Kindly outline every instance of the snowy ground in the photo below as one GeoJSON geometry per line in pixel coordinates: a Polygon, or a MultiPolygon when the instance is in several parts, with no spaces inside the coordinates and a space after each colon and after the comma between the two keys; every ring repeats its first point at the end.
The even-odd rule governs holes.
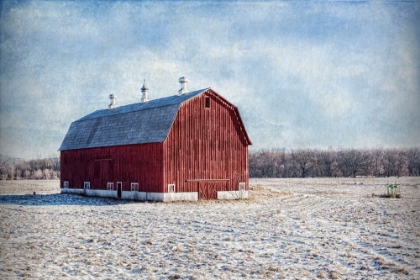
{"type": "Polygon", "coordinates": [[[29,194],[25,195],[0,195],[0,279],[26,278],[53,279],[65,277],[124,279],[142,278],[153,279],[265,279],[269,278],[304,279],[326,278],[339,279],[420,279],[420,178],[350,179],[253,179],[249,181],[253,188],[248,201],[201,201],[197,203],[182,202],[174,203],[153,203],[131,202],[71,195],[52,194],[58,192],[58,181],[28,181],[0,182],[0,193],[29,194]],[[372,193],[383,194],[387,182],[401,184],[402,199],[372,197],[372,193]],[[18,189],[14,188],[12,184],[18,184],[18,189]]]}

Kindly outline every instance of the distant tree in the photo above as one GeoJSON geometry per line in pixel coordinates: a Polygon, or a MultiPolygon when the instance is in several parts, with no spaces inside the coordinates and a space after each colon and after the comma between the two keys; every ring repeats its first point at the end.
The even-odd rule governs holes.
{"type": "Polygon", "coordinates": [[[289,151],[283,150],[267,150],[251,153],[249,158],[250,174],[251,177],[286,177],[290,178],[297,177],[329,177],[350,176],[354,177],[358,175],[363,176],[420,176],[420,148],[402,149],[385,149],[378,148],[371,150],[359,150],[353,149],[347,150],[343,149],[338,151],[330,149],[326,151],[320,150],[293,150],[289,151]]]}
{"type": "Polygon", "coordinates": [[[383,175],[385,171],[384,170],[383,159],[384,161],[384,153],[383,149],[377,149],[371,150],[369,153],[369,174],[373,176],[378,177],[383,175]]]}
{"type": "Polygon", "coordinates": [[[307,149],[308,150],[302,150],[292,151],[292,154],[294,154],[294,157],[298,165],[300,172],[300,177],[304,178],[307,174],[308,170],[311,166],[311,164],[314,160],[314,154],[311,150],[307,149]]]}
{"type": "Polygon", "coordinates": [[[317,177],[332,177],[333,175],[334,165],[333,165],[336,159],[336,155],[335,151],[314,151],[314,155],[315,155],[313,163],[314,165],[314,176],[317,177]]]}
{"type": "Polygon", "coordinates": [[[44,177],[42,170],[40,169],[36,169],[38,170],[33,171],[32,175],[32,179],[34,179],[38,180],[43,179],[43,175],[44,177]]]}
{"type": "Polygon", "coordinates": [[[287,154],[286,158],[287,172],[287,177],[292,178],[299,177],[300,172],[298,164],[297,159],[296,153],[292,150],[291,152],[287,154]]]}
{"type": "Polygon", "coordinates": [[[43,179],[49,180],[50,178],[51,180],[52,174],[52,173],[50,169],[45,169],[41,172],[43,172],[43,179]]]}
{"type": "Polygon", "coordinates": [[[60,159],[58,158],[50,158],[51,169],[55,171],[59,171],[60,169],[60,159]]]}
{"type": "Polygon", "coordinates": [[[272,150],[270,151],[261,151],[251,154],[249,158],[250,172],[250,177],[266,177],[271,178],[280,177],[284,177],[284,169],[285,153],[280,150],[272,150]]]}
{"type": "Polygon", "coordinates": [[[274,150],[270,153],[272,154],[271,158],[270,158],[273,164],[273,170],[272,177],[275,178],[280,178],[284,177],[285,159],[285,152],[281,150],[274,150]]]}
{"type": "Polygon", "coordinates": [[[25,169],[24,172],[24,177],[23,178],[27,179],[31,179],[30,178],[31,173],[30,170],[25,169]]]}
{"type": "Polygon", "coordinates": [[[8,179],[10,180],[14,180],[15,178],[15,167],[13,166],[11,166],[9,170],[8,179]]]}
{"type": "Polygon", "coordinates": [[[367,151],[351,149],[352,150],[342,150],[338,152],[338,158],[341,169],[344,176],[356,177],[357,174],[362,175],[366,175],[366,171],[368,166],[369,155],[367,151]]]}
{"type": "Polygon", "coordinates": [[[396,160],[395,163],[395,167],[394,167],[396,174],[396,176],[403,176],[408,175],[408,163],[407,152],[404,150],[396,150],[394,151],[396,160]]]}
{"type": "Polygon", "coordinates": [[[60,162],[59,158],[46,158],[44,159],[34,159],[25,161],[21,160],[15,160],[7,162],[3,161],[0,166],[0,180],[38,179],[58,179],[60,175],[60,162]]]}
{"type": "Polygon", "coordinates": [[[332,177],[342,177],[343,175],[342,170],[341,172],[340,166],[337,159],[337,155],[334,156],[336,156],[334,160],[331,165],[331,173],[332,177]]]}
{"type": "Polygon", "coordinates": [[[11,159],[9,158],[6,159],[1,161],[3,162],[0,163],[0,170],[4,168],[9,160],[11,159]]]}
{"type": "Polygon", "coordinates": [[[408,163],[407,165],[409,176],[420,176],[420,149],[418,148],[412,148],[407,150],[407,159],[408,163]]]}
{"type": "Polygon", "coordinates": [[[401,176],[408,175],[409,173],[409,163],[408,152],[404,150],[398,150],[395,149],[391,150],[386,150],[384,154],[384,166],[385,172],[387,177],[392,176],[401,176]]]}

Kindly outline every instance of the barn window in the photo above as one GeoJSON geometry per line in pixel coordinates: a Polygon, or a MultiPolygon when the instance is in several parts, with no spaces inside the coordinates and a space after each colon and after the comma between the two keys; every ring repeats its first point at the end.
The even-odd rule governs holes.
{"type": "Polygon", "coordinates": [[[131,183],[131,191],[139,191],[139,184],[137,183],[131,183]]]}
{"type": "Polygon", "coordinates": [[[175,184],[168,184],[168,192],[175,192],[176,188],[175,189],[175,184]]]}
{"type": "Polygon", "coordinates": [[[114,183],[112,182],[107,182],[107,190],[114,190],[114,183]]]}
{"type": "Polygon", "coordinates": [[[239,185],[239,190],[241,191],[245,191],[246,185],[246,183],[244,182],[240,182],[239,185]]]}
{"type": "Polygon", "coordinates": [[[69,182],[68,181],[64,181],[63,184],[63,188],[69,188],[69,182]]]}
{"type": "Polygon", "coordinates": [[[210,108],[210,97],[205,97],[205,108],[210,108]]]}
{"type": "Polygon", "coordinates": [[[90,182],[84,182],[84,189],[90,189],[90,182]]]}

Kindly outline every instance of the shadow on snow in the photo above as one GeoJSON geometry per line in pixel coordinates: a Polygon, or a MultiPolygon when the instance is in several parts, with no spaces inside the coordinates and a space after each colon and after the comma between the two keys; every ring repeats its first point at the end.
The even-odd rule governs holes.
{"type": "Polygon", "coordinates": [[[75,205],[98,206],[117,205],[121,204],[138,203],[144,203],[144,202],[125,200],[121,200],[110,198],[90,197],[81,195],[73,194],[40,194],[34,195],[27,194],[23,195],[0,195],[0,204],[10,204],[30,206],[46,206],[69,205],[75,205]]]}

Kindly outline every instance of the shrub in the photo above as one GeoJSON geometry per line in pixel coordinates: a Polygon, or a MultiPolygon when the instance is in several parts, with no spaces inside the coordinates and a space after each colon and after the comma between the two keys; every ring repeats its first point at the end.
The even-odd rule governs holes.
{"type": "Polygon", "coordinates": [[[396,188],[398,188],[398,184],[394,183],[395,184],[388,184],[384,187],[386,187],[386,193],[381,195],[377,195],[373,193],[372,192],[372,197],[376,197],[391,198],[400,198],[402,197],[401,193],[399,189],[396,188]]]}

